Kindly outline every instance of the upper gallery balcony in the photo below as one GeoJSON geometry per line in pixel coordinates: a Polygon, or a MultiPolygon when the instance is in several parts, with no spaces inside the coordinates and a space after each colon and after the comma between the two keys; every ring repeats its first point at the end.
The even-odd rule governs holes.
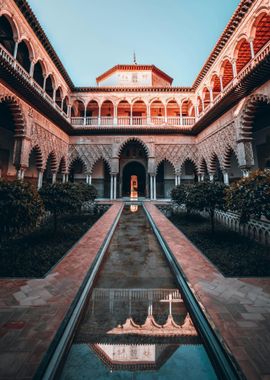
{"type": "Polygon", "coordinates": [[[140,99],[129,103],[126,99],[114,103],[110,100],[105,100],[100,104],[95,100],[91,100],[88,104],[84,104],[81,100],[75,100],[71,109],[71,123],[74,128],[90,129],[95,127],[102,128],[106,128],[125,127],[129,128],[140,127],[174,127],[186,130],[191,129],[195,122],[194,108],[191,102],[187,99],[179,103],[175,99],[171,100],[165,104],[161,101],[156,99],[149,103],[147,103],[140,99]]]}

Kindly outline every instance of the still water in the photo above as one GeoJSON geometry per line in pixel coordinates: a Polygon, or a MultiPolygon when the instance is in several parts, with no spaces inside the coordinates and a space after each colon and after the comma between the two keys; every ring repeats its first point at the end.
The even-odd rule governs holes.
{"type": "Polygon", "coordinates": [[[87,304],[84,315],[77,331],[61,375],[61,379],[138,379],[142,380],[163,379],[206,380],[217,379],[215,372],[189,315],[168,264],[151,228],[142,207],[133,205],[125,207],[107,252],[101,269],[87,304]]]}

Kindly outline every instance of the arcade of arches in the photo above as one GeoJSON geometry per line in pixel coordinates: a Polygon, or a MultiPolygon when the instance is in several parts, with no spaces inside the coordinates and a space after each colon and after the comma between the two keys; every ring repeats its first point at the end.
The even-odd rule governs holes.
{"type": "MultiPolygon", "coordinates": [[[[187,184],[208,179],[228,183],[240,178],[248,170],[255,168],[270,168],[270,106],[268,98],[259,98],[253,97],[241,115],[242,125],[240,132],[251,149],[252,157],[240,157],[238,147],[233,148],[233,142],[226,147],[226,140],[220,150],[216,149],[217,142],[209,140],[208,149],[205,155],[200,155],[201,145],[179,145],[172,155],[171,148],[173,144],[148,143],[146,138],[122,138],[123,143],[119,148],[118,156],[113,157],[111,153],[101,151],[99,159],[94,159],[82,153],[78,150],[75,158],[65,152],[56,154],[56,149],[51,148],[46,157],[40,145],[35,145],[30,149],[24,165],[20,164],[21,148],[23,146],[22,129],[23,114],[19,115],[19,105],[7,98],[0,103],[0,169],[1,177],[11,179],[20,178],[33,183],[40,187],[44,183],[59,181],[85,181],[93,184],[97,188],[99,197],[115,199],[119,197],[129,197],[133,190],[131,178],[136,178],[136,196],[154,199],[169,197],[173,186],[180,183],[187,184]],[[182,147],[191,151],[180,151],[182,147]],[[249,116],[247,120],[245,117],[245,111],[249,116]],[[252,164],[247,164],[249,159],[252,164]]],[[[115,149],[112,142],[111,152],[115,149]]],[[[91,144],[88,150],[91,154],[91,144]]]]}

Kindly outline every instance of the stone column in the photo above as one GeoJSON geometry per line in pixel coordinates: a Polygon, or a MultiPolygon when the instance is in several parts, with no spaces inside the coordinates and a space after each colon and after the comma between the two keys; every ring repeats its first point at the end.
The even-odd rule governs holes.
{"type": "Polygon", "coordinates": [[[110,199],[113,200],[113,176],[111,173],[110,182],[110,199]]]}
{"type": "Polygon", "coordinates": [[[214,182],[214,174],[213,173],[209,173],[209,176],[210,182],[214,182]]]}
{"type": "Polygon", "coordinates": [[[117,113],[118,110],[117,105],[114,105],[114,110],[113,125],[117,126],[115,125],[117,125],[118,111],[117,113]]]}
{"type": "Polygon", "coordinates": [[[34,68],[34,63],[32,60],[31,63],[29,73],[31,77],[32,78],[33,78],[34,68]]]}
{"type": "Polygon", "coordinates": [[[150,200],[154,199],[153,198],[153,185],[152,176],[150,173],[150,200]]]}
{"type": "Polygon", "coordinates": [[[63,174],[62,175],[62,183],[65,183],[65,176],[67,175],[63,174]]]}
{"type": "Polygon", "coordinates": [[[223,172],[223,177],[224,183],[225,185],[229,185],[229,176],[227,171],[225,169],[223,172]]]}
{"type": "Polygon", "coordinates": [[[179,176],[175,175],[175,186],[179,185],[178,184],[178,177],[179,176]]]}
{"type": "Polygon", "coordinates": [[[117,174],[115,174],[114,177],[114,199],[117,199],[117,174]]]}
{"type": "Polygon", "coordinates": [[[15,41],[14,51],[13,56],[15,60],[17,58],[18,44],[19,44],[18,41],[15,41]]]}
{"type": "Polygon", "coordinates": [[[232,62],[233,74],[233,78],[236,78],[237,76],[237,72],[236,61],[234,58],[232,62]]]}
{"type": "Polygon", "coordinates": [[[52,175],[52,183],[53,185],[56,181],[56,177],[57,173],[55,172],[53,172],[52,175]]]}
{"type": "Polygon", "coordinates": [[[92,176],[93,175],[89,174],[88,179],[88,184],[91,185],[92,183],[92,176]]]}
{"type": "Polygon", "coordinates": [[[223,77],[221,74],[219,78],[220,82],[220,89],[222,94],[224,90],[223,85],[223,79],[222,81],[223,77]]]}
{"type": "Polygon", "coordinates": [[[183,121],[182,108],[182,101],[179,106],[180,114],[180,125],[182,126],[183,125],[183,121]]]}
{"type": "Polygon", "coordinates": [[[151,123],[151,108],[149,104],[147,104],[147,125],[150,125],[151,123]]]}
{"type": "Polygon", "coordinates": [[[39,170],[38,173],[38,184],[37,188],[40,189],[42,187],[43,179],[43,170],[39,170]]]}
{"type": "Polygon", "coordinates": [[[153,197],[155,201],[156,199],[156,175],[154,175],[153,178],[153,184],[154,192],[153,197]]]}
{"type": "Polygon", "coordinates": [[[250,46],[251,58],[252,60],[255,56],[254,47],[253,43],[253,39],[251,38],[249,41],[250,46]]]}
{"type": "Polygon", "coordinates": [[[99,106],[98,111],[98,126],[102,125],[101,124],[101,106],[102,105],[98,104],[98,108],[99,106]]]}
{"type": "Polygon", "coordinates": [[[87,111],[87,107],[85,104],[84,112],[84,116],[83,125],[86,125],[86,121],[87,111]]]}

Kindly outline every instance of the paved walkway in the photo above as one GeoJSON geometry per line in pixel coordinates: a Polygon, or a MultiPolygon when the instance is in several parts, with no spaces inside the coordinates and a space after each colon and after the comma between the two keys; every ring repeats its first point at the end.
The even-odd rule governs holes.
{"type": "Polygon", "coordinates": [[[82,238],[79,242],[49,274],[43,279],[4,280],[0,278],[0,380],[32,379],[70,306],[76,295],[86,275],[88,270],[104,240],[122,204],[121,202],[116,202],[111,207],[82,238]]]}
{"type": "Polygon", "coordinates": [[[181,266],[195,295],[202,305],[208,318],[222,337],[239,364],[246,377],[251,380],[270,380],[270,278],[225,278],[179,230],[152,204],[148,202],[144,204],[153,218],[162,235],[181,266]]]}

